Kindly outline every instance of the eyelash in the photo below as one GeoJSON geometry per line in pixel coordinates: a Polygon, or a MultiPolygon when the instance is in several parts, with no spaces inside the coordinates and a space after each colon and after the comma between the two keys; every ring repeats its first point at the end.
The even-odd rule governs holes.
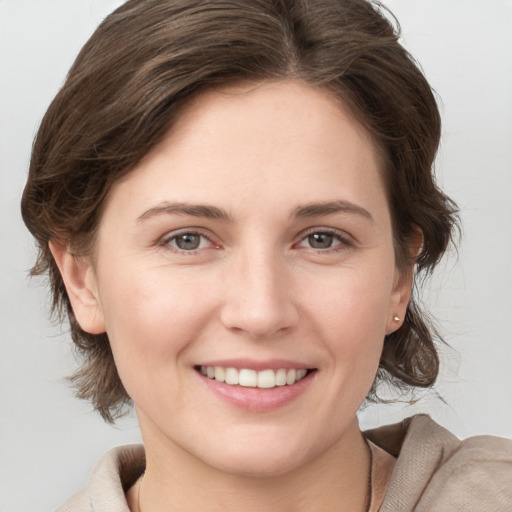
{"type": "MultiPolygon", "coordinates": [[[[197,230],[184,230],[166,237],[161,240],[160,245],[168,248],[176,254],[187,255],[197,255],[203,249],[212,247],[201,247],[205,240],[215,248],[220,247],[214,243],[211,238],[202,232],[197,230]],[[197,236],[201,238],[199,247],[189,250],[183,249],[175,245],[177,240],[185,235],[193,236],[197,236]]],[[[326,248],[317,248],[309,246],[303,246],[305,249],[319,253],[327,254],[342,251],[353,245],[354,243],[350,236],[345,232],[330,228],[312,228],[302,234],[299,242],[295,243],[292,247],[301,247],[302,243],[307,242],[308,237],[315,235],[323,235],[332,236],[338,243],[326,248]]]]}
{"type": "MultiPolygon", "coordinates": [[[[161,240],[160,245],[171,249],[175,254],[192,255],[197,254],[200,250],[206,247],[199,247],[196,249],[188,250],[182,249],[175,245],[170,245],[174,242],[181,237],[186,235],[195,236],[201,237],[201,239],[206,240],[211,244],[216,247],[217,247],[210,237],[199,231],[193,230],[185,230],[180,232],[171,234],[170,236],[166,236],[161,240]]],[[[200,245],[202,242],[200,240],[200,245]]]]}
{"type": "Polygon", "coordinates": [[[341,251],[347,249],[347,247],[353,246],[354,242],[348,234],[343,231],[330,228],[313,228],[303,233],[299,242],[294,245],[299,245],[308,239],[312,235],[328,235],[333,237],[333,239],[338,241],[339,243],[324,249],[311,247],[307,247],[307,249],[322,253],[328,253],[341,251]]]}

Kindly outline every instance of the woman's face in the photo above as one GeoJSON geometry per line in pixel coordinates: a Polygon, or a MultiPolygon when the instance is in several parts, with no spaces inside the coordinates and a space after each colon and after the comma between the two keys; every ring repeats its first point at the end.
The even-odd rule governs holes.
{"type": "Polygon", "coordinates": [[[99,227],[94,267],[89,268],[86,280],[96,302],[94,315],[81,314],[80,304],[74,310],[86,331],[107,331],[122,382],[135,403],[146,446],[183,453],[212,467],[236,474],[279,474],[304,465],[347,442],[347,433],[354,431],[356,412],[374,380],[385,335],[400,326],[392,317],[403,316],[409,295],[410,279],[401,278],[395,267],[391,222],[379,159],[371,140],[351,115],[325,92],[289,81],[223,89],[202,94],[189,106],[165,139],[123,180],[112,189],[99,227]]]}

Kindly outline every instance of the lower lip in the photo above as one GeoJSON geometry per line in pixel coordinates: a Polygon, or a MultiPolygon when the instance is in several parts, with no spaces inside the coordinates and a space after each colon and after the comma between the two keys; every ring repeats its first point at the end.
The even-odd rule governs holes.
{"type": "Polygon", "coordinates": [[[228,385],[197,373],[208,389],[218,396],[224,401],[240,409],[252,412],[266,412],[276,410],[286,405],[300,397],[306,390],[312,381],[316,372],[314,371],[307,374],[304,378],[292,385],[278,386],[268,389],[228,385]]]}

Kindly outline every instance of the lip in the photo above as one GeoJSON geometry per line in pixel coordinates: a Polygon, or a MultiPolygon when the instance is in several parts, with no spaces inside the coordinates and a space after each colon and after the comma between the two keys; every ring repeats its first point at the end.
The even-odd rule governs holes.
{"type": "Polygon", "coordinates": [[[206,388],[224,402],[239,409],[254,413],[263,413],[277,410],[300,398],[306,391],[313,381],[317,372],[311,367],[301,363],[285,360],[259,361],[239,359],[235,360],[219,360],[203,362],[201,366],[221,366],[226,368],[230,367],[240,369],[245,368],[259,371],[267,369],[277,370],[281,368],[290,369],[313,369],[304,378],[292,385],[278,386],[269,389],[265,389],[230,385],[208,378],[195,369],[194,372],[206,388]]]}
{"type": "Polygon", "coordinates": [[[226,368],[247,369],[251,369],[256,371],[260,371],[269,369],[273,370],[277,370],[282,368],[287,370],[292,369],[313,369],[312,366],[300,362],[282,359],[262,360],[258,360],[238,358],[238,359],[211,360],[202,362],[196,365],[197,367],[204,366],[209,367],[207,366],[213,367],[217,366],[226,368]]]}

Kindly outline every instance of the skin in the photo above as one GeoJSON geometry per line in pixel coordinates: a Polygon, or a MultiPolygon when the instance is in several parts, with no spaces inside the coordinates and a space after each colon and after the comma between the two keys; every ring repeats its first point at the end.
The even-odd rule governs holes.
{"type": "MultiPolygon", "coordinates": [[[[76,317],[83,329],[94,334],[107,331],[122,382],[135,403],[147,455],[147,467],[140,493],[141,510],[208,510],[364,510],[369,466],[368,451],[355,416],[375,377],[385,335],[399,328],[409,299],[412,270],[397,272],[393,246],[391,220],[378,154],[371,139],[347,109],[325,91],[292,81],[226,87],[202,94],[190,104],[166,138],[128,175],[111,189],[98,232],[94,260],[72,258],[65,245],[54,241],[50,245],[63,275],[76,317]],[[235,406],[212,393],[194,367],[208,361],[243,357],[252,361],[292,360],[314,369],[302,394],[275,410],[256,412],[235,406]],[[214,206],[230,218],[214,218],[166,208],[173,203],[214,206]],[[178,248],[176,234],[199,233],[200,246],[191,252],[178,248]],[[335,234],[325,248],[312,247],[311,233],[335,234]],[[328,202],[344,207],[315,213],[305,207],[328,202]]],[[[134,493],[128,499],[136,510],[134,493]]]]}

